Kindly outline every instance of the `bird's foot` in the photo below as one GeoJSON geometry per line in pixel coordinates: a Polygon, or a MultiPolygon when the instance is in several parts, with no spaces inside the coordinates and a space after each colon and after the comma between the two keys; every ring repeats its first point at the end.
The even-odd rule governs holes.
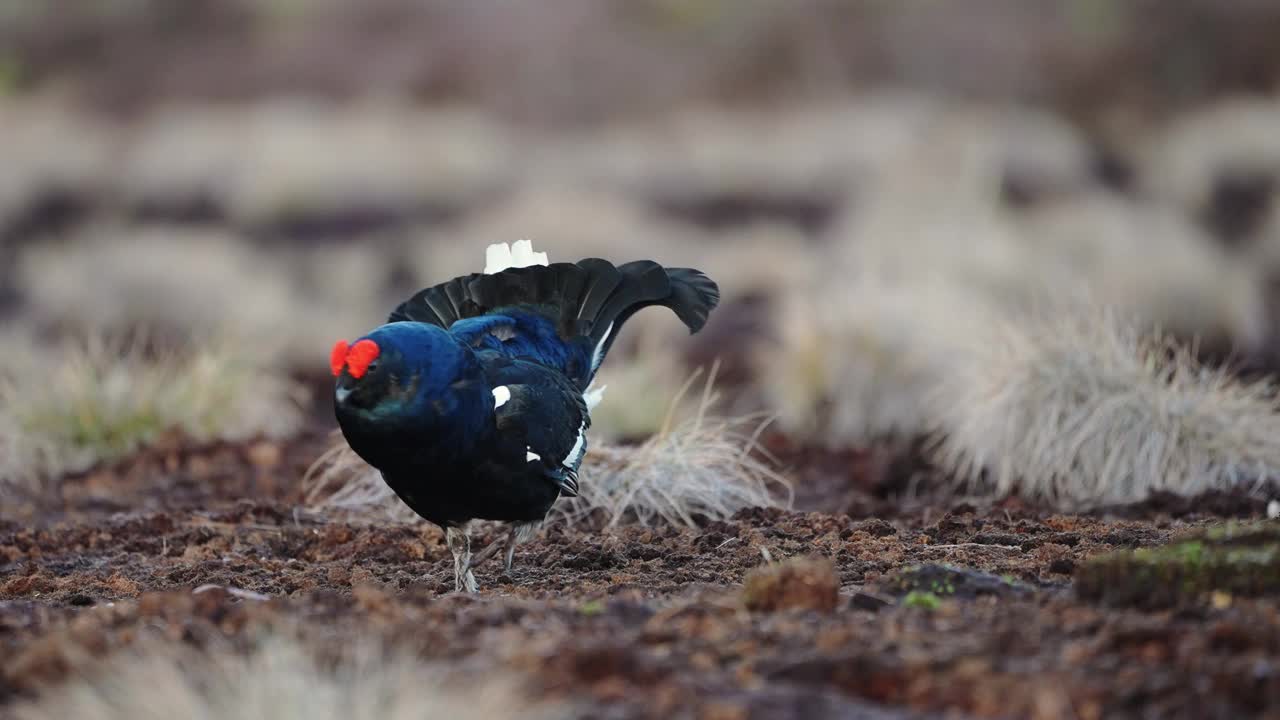
{"type": "Polygon", "coordinates": [[[477,593],[478,589],[478,584],[474,575],[470,567],[463,567],[455,566],[455,592],[477,593]]]}

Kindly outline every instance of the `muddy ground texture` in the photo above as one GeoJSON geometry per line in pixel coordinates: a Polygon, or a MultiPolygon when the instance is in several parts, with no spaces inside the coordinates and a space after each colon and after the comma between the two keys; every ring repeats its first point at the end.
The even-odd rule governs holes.
{"type": "MultiPolygon", "coordinates": [[[[328,643],[354,637],[383,637],[478,677],[502,668],[531,676],[531,693],[570,703],[580,717],[636,718],[861,717],[1246,717],[1280,707],[1280,605],[1275,596],[1200,592],[1148,608],[1076,587],[1083,567],[1107,552],[1160,545],[1224,522],[1264,516],[1266,500],[1224,493],[1187,501],[1163,498],[1105,513],[1063,516],[1014,502],[979,506],[957,500],[891,501],[864,457],[789,452],[797,478],[826,492],[801,495],[801,511],[751,510],[695,528],[628,527],[612,532],[552,525],[519,552],[510,575],[495,560],[477,570],[482,592],[474,596],[454,594],[451,562],[439,530],[375,517],[335,517],[301,508],[296,477],[331,438],[313,434],[294,444],[159,450],[63,484],[59,510],[0,522],[0,718],[13,700],[51,690],[90,663],[154,634],[199,647],[216,639],[246,642],[270,629],[328,643]]],[[[479,541],[497,535],[484,526],[479,541]]]]}

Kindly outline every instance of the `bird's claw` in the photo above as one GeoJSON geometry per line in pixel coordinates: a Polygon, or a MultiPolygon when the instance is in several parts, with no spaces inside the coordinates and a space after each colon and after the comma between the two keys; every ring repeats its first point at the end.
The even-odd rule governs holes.
{"type": "Polygon", "coordinates": [[[455,577],[455,592],[464,592],[474,594],[478,591],[478,584],[471,570],[467,569],[464,575],[459,578],[455,577]]]}

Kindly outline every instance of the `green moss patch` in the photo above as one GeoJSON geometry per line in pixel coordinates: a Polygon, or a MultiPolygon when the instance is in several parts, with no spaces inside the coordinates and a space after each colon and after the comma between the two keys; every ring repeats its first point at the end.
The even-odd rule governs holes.
{"type": "Polygon", "coordinates": [[[1091,558],[1076,569],[1076,592],[1081,598],[1110,605],[1161,608],[1204,604],[1231,596],[1255,596],[1280,594],[1280,523],[1231,523],[1214,527],[1163,546],[1113,552],[1091,558]]]}
{"type": "Polygon", "coordinates": [[[204,347],[175,347],[157,351],[140,342],[93,337],[54,352],[17,354],[0,371],[0,444],[12,450],[0,453],[0,483],[41,493],[52,489],[59,477],[118,460],[140,449],[180,437],[196,443],[243,440],[261,435],[280,439],[294,433],[302,424],[301,389],[263,358],[230,340],[215,341],[204,347]]]}
{"type": "Polygon", "coordinates": [[[931,611],[938,609],[942,604],[942,600],[934,593],[918,591],[912,591],[905,596],[902,601],[902,606],[921,609],[931,611]]]}

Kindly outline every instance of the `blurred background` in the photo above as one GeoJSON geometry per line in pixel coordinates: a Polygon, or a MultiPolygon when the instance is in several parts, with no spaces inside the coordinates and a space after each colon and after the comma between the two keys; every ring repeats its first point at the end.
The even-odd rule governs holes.
{"type": "Polygon", "coordinates": [[[1191,341],[1203,358],[1247,375],[1271,371],[1280,359],[1274,307],[1280,294],[1280,4],[1271,1],[877,0],[565,0],[551,4],[393,0],[104,0],[92,3],[8,0],[0,4],[0,309],[10,350],[71,336],[145,333],[155,341],[204,346],[219,338],[316,391],[314,418],[327,419],[325,359],[330,344],[378,325],[395,303],[419,287],[482,268],[485,245],[529,237],[554,260],[647,258],[704,269],[723,286],[726,300],[703,335],[688,339],[673,316],[643,313],[605,371],[610,388],[597,427],[629,439],[653,432],[689,371],[717,359],[726,412],[774,412],[780,430],[804,442],[857,447],[928,431],[928,392],[996,325],[1023,311],[1073,302],[1100,304],[1191,341]]]}
{"type": "Polygon", "coordinates": [[[542,717],[532,698],[584,700],[588,717],[718,717],[901,717],[895,709],[991,717],[1246,717],[1280,705],[1277,530],[1234,524],[1280,510],[1280,2],[1273,0],[0,0],[0,716],[29,696],[45,704],[13,718],[157,717],[156,707],[194,707],[173,717],[420,717],[542,717]],[[724,301],[696,337],[661,308],[636,315],[603,366],[579,498],[559,501],[540,538],[520,549],[514,575],[481,568],[482,599],[448,597],[455,586],[443,533],[420,521],[334,433],[329,348],[371,330],[415,290],[483,269],[487,245],[528,238],[554,262],[593,256],[700,268],[720,284],[724,301]],[[505,691],[508,671],[533,682],[531,693],[505,691]],[[438,668],[485,681],[488,697],[438,668]],[[111,673],[82,674],[96,656],[111,673]]]}

